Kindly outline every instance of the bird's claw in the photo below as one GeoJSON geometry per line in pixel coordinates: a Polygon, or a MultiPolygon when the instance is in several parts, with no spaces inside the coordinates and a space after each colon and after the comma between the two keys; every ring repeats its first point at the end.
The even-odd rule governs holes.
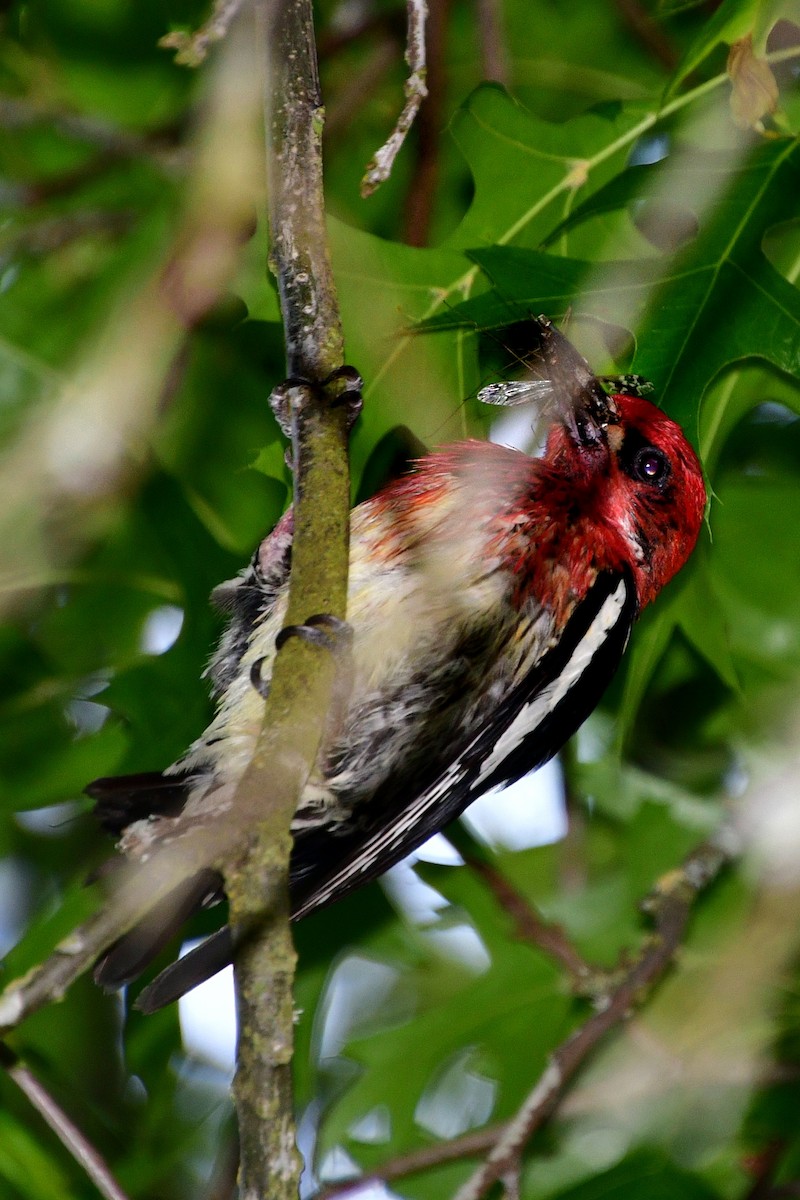
{"type": "MultiPolygon", "coordinates": [[[[330,614],[313,614],[304,623],[285,626],[279,633],[275,640],[276,650],[280,650],[291,637],[299,637],[308,642],[321,648],[326,649],[338,656],[351,650],[353,631],[349,623],[330,614]]],[[[265,700],[269,693],[269,681],[262,677],[262,668],[267,656],[262,656],[250,665],[250,683],[265,700]]]]}
{"type": "Polygon", "coordinates": [[[250,672],[250,683],[262,698],[267,699],[269,692],[269,683],[263,677],[261,671],[263,664],[265,661],[265,655],[251,663],[250,672]]]}
{"type": "Polygon", "coordinates": [[[341,389],[332,403],[333,407],[344,407],[346,411],[347,432],[349,433],[361,412],[363,405],[363,398],[362,394],[363,380],[359,372],[352,365],[344,364],[329,375],[323,382],[323,386],[328,386],[338,380],[342,383],[341,389]]]}
{"type": "Polygon", "coordinates": [[[337,382],[341,385],[331,400],[331,406],[335,408],[342,407],[346,409],[347,433],[351,430],[363,407],[362,391],[363,381],[359,371],[345,363],[318,382],[300,377],[290,377],[274,387],[270,396],[270,405],[274,415],[282,431],[287,438],[292,438],[292,408],[298,401],[295,394],[310,390],[319,395],[332,389],[337,382]]]}
{"type": "Polygon", "coordinates": [[[297,636],[314,645],[336,652],[349,647],[352,641],[352,627],[345,621],[330,614],[313,614],[302,624],[285,626],[279,633],[275,640],[276,649],[280,650],[290,637],[297,636]]]}

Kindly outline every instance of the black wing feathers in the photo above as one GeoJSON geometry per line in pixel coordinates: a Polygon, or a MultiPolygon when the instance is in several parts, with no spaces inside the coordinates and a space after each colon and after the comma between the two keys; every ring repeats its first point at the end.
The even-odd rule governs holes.
{"type": "Polygon", "coordinates": [[[144,772],[124,776],[99,778],[85,787],[85,793],[96,801],[94,814],[103,828],[115,835],[120,835],[127,826],[136,821],[154,815],[177,816],[184,806],[192,780],[187,774],[175,774],[165,775],[158,772],[144,772]]]}
{"type": "MultiPolygon", "coordinates": [[[[637,612],[636,594],[632,579],[605,572],[597,581],[589,594],[573,615],[562,639],[542,660],[521,686],[529,698],[542,693],[550,682],[562,674],[581,643],[588,637],[591,626],[606,602],[613,597],[620,583],[624,589],[619,609],[610,628],[599,633],[595,645],[586,648],[590,656],[586,667],[558,701],[506,757],[494,772],[482,780],[481,792],[499,785],[512,783],[552,758],[593,712],[616,673],[625,650],[637,612]]],[[[497,725],[510,723],[505,712],[499,712],[497,725]]],[[[491,740],[498,730],[486,731],[486,739],[491,740]]],[[[480,763],[478,751],[472,756],[480,763]]]]}
{"type": "Polygon", "coordinates": [[[151,910],[145,918],[110,948],[96,965],[94,975],[95,981],[108,990],[114,990],[136,979],[153,959],[177,933],[190,916],[206,902],[220,894],[222,882],[218,873],[212,870],[204,870],[183,881],[151,910]]]}
{"type": "Polygon", "coordinates": [[[193,988],[219,972],[233,960],[234,947],[231,927],[226,925],[185,955],[160,972],[152,982],[142,990],[136,1001],[136,1007],[146,1013],[151,1013],[178,999],[193,988]]]}

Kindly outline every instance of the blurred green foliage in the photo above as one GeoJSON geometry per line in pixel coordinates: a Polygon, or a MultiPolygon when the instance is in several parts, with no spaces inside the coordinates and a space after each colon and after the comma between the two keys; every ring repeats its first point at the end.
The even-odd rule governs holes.
{"type": "MultiPolygon", "coordinates": [[[[480,82],[484,38],[477,6],[456,0],[446,8],[442,75],[428,133],[413,131],[389,181],[367,202],[357,194],[363,168],[388,133],[402,101],[403,5],[380,0],[357,11],[323,0],[318,13],[332,251],[350,360],[366,378],[366,405],[352,442],[354,495],[377,483],[393,453],[398,425],[425,446],[488,429],[475,392],[504,362],[501,327],[540,311],[561,320],[598,370],[639,370],[701,451],[712,493],[707,529],[690,566],[639,623],[622,674],[565,758],[571,832],[560,844],[494,855],[498,868],[600,968],[642,942],[641,898],[720,818],[725,802],[789,753],[800,658],[800,224],[800,95],[791,2],[687,3],[507,0],[501,12],[508,89],[480,82]],[[762,128],[742,130],[731,121],[724,67],[729,43],[752,33],[755,52],[773,52],[781,106],[762,128]],[[431,135],[436,178],[429,192],[420,163],[431,135]]],[[[71,477],[64,506],[42,504],[29,439],[47,436],[57,397],[82,384],[84,367],[121,313],[125,339],[146,358],[152,348],[136,319],[135,300],[149,280],[165,288],[192,219],[197,164],[223,47],[198,71],[186,70],[156,43],[170,29],[198,27],[208,12],[197,0],[10,0],[0,16],[0,489],[30,485],[30,511],[5,509],[22,531],[19,561],[3,570],[0,639],[0,932],[10,953],[5,980],[36,962],[94,901],[82,880],[110,851],[80,791],[93,776],[165,766],[201,731],[210,711],[202,673],[220,626],[206,602],[212,586],[235,573],[286,505],[290,480],[266,397],[285,369],[262,214],[228,281],[163,361],[152,417],[124,444],[109,486],[71,477]]],[[[306,1141],[323,1176],[354,1164],[364,1169],[514,1112],[557,1044],[592,1011],[543,952],[514,940],[508,917],[468,867],[421,868],[442,907],[424,923],[397,914],[375,886],[299,928],[297,1089],[306,1141]],[[454,930],[463,952],[445,950],[454,930]]],[[[535,1141],[523,1181],[524,1198],[769,1197],[800,1177],[797,926],[797,874],[775,895],[751,867],[730,874],[702,901],[679,967],[642,1016],[593,1062],[558,1115],[535,1141]]],[[[175,1010],[144,1018],[84,981],[21,1028],[13,1042],[108,1159],[131,1196],[157,1200],[198,1194],[231,1140],[226,1080],[185,1054],[175,1010]]],[[[0,1195],[15,1200],[94,1196],[92,1187],[9,1082],[1,1078],[0,1195]]],[[[437,1167],[391,1185],[399,1196],[449,1197],[471,1169],[468,1160],[437,1167]]],[[[105,376],[108,413],[117,413],[116,381],[105,376]]]]}

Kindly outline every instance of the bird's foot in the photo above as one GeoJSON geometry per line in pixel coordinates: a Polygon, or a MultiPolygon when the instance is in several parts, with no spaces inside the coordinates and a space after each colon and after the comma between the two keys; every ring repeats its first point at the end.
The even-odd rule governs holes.
{"type": "Polygon", "coordinates": [[[313,614],[303,624],[285,626],[276,637],[276,649],[280,650],[290,637],[297,636],[313,644],[337,653],[350,648],[352,641],[352,628],[349,623],[330,614],[313,614]]]}
{"type": "MultiPolygon", "coordinates": [[[[353,634],[352,628],[349,623],[330,614],[313,614],[304,623],[285,626],[279,633],[275,641],[276,650],[280,650],[289,638],[298,637],[318,647],[329,650],[337,656],[349,656],[353,634]]],[[[253,663],[250,670],[251,683],[261,696],[267,698],[270,684],[262,678],[261,670],[265,658],[261,657],[253,663]]]]}
{"type": "MultiPolygon", "coordinates": [[[[350,432],[363,407],[362,387],[363,381],[359,371],[346,363],[318,382],[300,377],[289,377],[273,389],[270,396],[270,407],[284,435],[291,440],[293,407],[301,402],[302,395],[310,390],[319,396],[325,394],[332,396],[330,403],[333,408],[345,407],[347,431],[350,432]]],[[[292,461],[287,463],[292,468],[292,461]]]]}
{"type": "Polygon", "coordinates": [[[351,431],[363,407],[363,398],[362,394],[363,380],[357,369],[348,364],[345,364],[333,371],[322,383],[322,387],[328,387],[337,382],[341,385],[332,403],[333,407],[344,407],[346,411],[347,433],[351,431]]]}

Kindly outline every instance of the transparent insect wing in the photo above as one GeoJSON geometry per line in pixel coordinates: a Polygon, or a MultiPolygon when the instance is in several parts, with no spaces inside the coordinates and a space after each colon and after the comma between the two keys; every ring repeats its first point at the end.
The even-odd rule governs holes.
{"type": "Polygon", "coordinates": [[[477,394],[478,400],[486,404],[504,407],[513,407],[528,403],[535,403],[542,406],[549,405],[554,400],[556,389],[552,380],[526,379],[524,380],[509,380],[492,383],[480,389],[477,394]]]}
{"type": "Polygon", "coordinates": [[[544,410],[555,404],[561,407],[564,403],[568,405],[593,378],[588,365],[545,316],[516,323],[508,332],[524,330],[525,348],[516,355],[516,365],[525,371],[525,378],[499,381],[488,385],[478,392],[478,399],[484,403],[498,406],[511,407],[529,403],[535,404],[544,410]]]}

